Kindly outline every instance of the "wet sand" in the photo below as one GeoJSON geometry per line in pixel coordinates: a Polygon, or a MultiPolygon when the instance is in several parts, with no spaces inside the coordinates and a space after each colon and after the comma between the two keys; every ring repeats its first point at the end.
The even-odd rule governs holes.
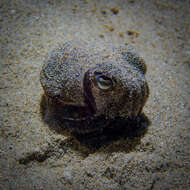
{"type": "Polygon", "coordinates": [[[17,0],[15,1],[0,1],[0,8],[0,130],[0,189],[111,189],[115,190],[128,189],[159,189],[186,190],[190,189],[190,79],[190,1],[137,1],[133,0],[101,1],[92,1],[88,0],[80,1],[31,1],[17,0]],[[108,141],[100,142],[98,147],[89,145],[74,136],[53,130],[43,122],[40,112],[40,103],[43,92],[39,80],[39,74],[46,54],[59,44],[72,39],[83,40],[101,46],[108,42],[113,44],[113,46],[121,44],[130,44],[136,47],[137,51],[144,57],[148,70],[146,76],[150,89],[150,96],[143,112],[150,121],[148,128],[139,135],[133,133],[119,136],[108,141]]]}

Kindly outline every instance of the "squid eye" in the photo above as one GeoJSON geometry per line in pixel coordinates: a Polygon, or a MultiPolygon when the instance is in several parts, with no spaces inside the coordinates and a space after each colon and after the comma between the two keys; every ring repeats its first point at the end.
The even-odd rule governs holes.
{"type": "Polygon", "coordinates": [[[104,75],[99,73],[95,73],[95,76],[96,82],[99,88],[103,90],[107,90],[111,88],[113,85],[113,83],[111,79],[104,75]]]}

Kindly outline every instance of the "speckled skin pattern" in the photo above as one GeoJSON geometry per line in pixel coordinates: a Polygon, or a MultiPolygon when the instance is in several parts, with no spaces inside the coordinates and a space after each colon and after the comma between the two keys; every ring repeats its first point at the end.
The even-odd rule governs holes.
{"type": "Polygon", "coordinates": [[[112,120],[116,118],[131,119],[136,119],[142,111],[149,94],[149,89],[145,79],[146,67],[143,59],[135,52],[133,48],[127,46],[123,46],[116,48],[109,47],[101,48],[92,47],[87,43],[79,41],[69,41],[58,47],[57,49],[53,50],[45,61],[40,76],[40,80],[45,93],[45,97],[46,109],[45,118],[49,117],[49,115],[53,115],[57,119],[68,126],[69,129],[81,133],[86,133],[98,130],[108,125],[107,124],[112,120]],[[111,87],[108,89],[102,89],[97,85],[96,74],[107,77],[111,82],[111,87]]]}

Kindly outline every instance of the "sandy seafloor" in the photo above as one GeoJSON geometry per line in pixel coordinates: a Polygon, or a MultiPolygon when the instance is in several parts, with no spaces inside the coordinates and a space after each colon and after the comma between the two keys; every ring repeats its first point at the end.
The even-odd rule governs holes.
{"type": "Polygon", "coordinates": [[[36,0],[0,0],[0,121],[0,189],[52,189],[70,189],[81,190],[85,189],[108,190],[150,190],[154,189],[171,190],[190,190],[190,1],[171,1],[157,1],[119,0],[111,1],[101,0],[97,1],[85,0],[66,1],[36,0]],[[97,148],[85,145],[72,136],[61,134],[50,129],[42,120],[40,113],[40,99],[43,92],[39,80],[39,74],[46,54],[58,44],[73,39],[78,39],[102,46],[107,42],[111,42],[113,46],[126,43],[134,45],[138,51],[145,59],[148,69],[146,76],[151,93],[147,103],[144,108],[144,112],[151,122],[144,134],[139,137],[123,136],[102,144],[97,148]],[[132,33],[128,31],[137,31],[132,33]]]}

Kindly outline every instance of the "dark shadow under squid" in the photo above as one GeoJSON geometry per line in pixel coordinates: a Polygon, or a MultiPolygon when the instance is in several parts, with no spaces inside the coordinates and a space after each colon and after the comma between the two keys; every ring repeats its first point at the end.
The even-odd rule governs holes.
{"type": "MultiPolygon", "coordinates": [[[[130,119],[126,119],[116,118],[113,120],[109,120],[109,124],[106,125],[106,127],[102,127],[105,122],[104,118],[100,117],[94,120],[94,125],[99,126],[99,130],[94,131],[86,133],[81,133],[76,130],[72,130],[73,126],[72,122],[60,119],[59,113],[52,113],[48,111],[45,100],[45,96],[42,94],[40,105],[40,111],[43,122],[46,123],[50,130],[52,130],[57,133],[66,136],[71,136],[75,138],[80,144],[94,150],[100,149],[102,146],[106,146],[116,141],[126,139],[130,139],[130,147],[127,152],[133,151],[136,146],[141,143],[141,140],[148,131],[148,127],[151,123],[147,116],[143,113],[138,116],[135,120],[130,119]]],[[[78,121],[77,125],[75,121],[74,127],[81,127],[79,126],[84,124],[79,122],[78,121]]],[[[116,149],[112,151],[117,151],[116,149]]],[[[120,151],[122,150],[117,150],[120,151]]]]}

